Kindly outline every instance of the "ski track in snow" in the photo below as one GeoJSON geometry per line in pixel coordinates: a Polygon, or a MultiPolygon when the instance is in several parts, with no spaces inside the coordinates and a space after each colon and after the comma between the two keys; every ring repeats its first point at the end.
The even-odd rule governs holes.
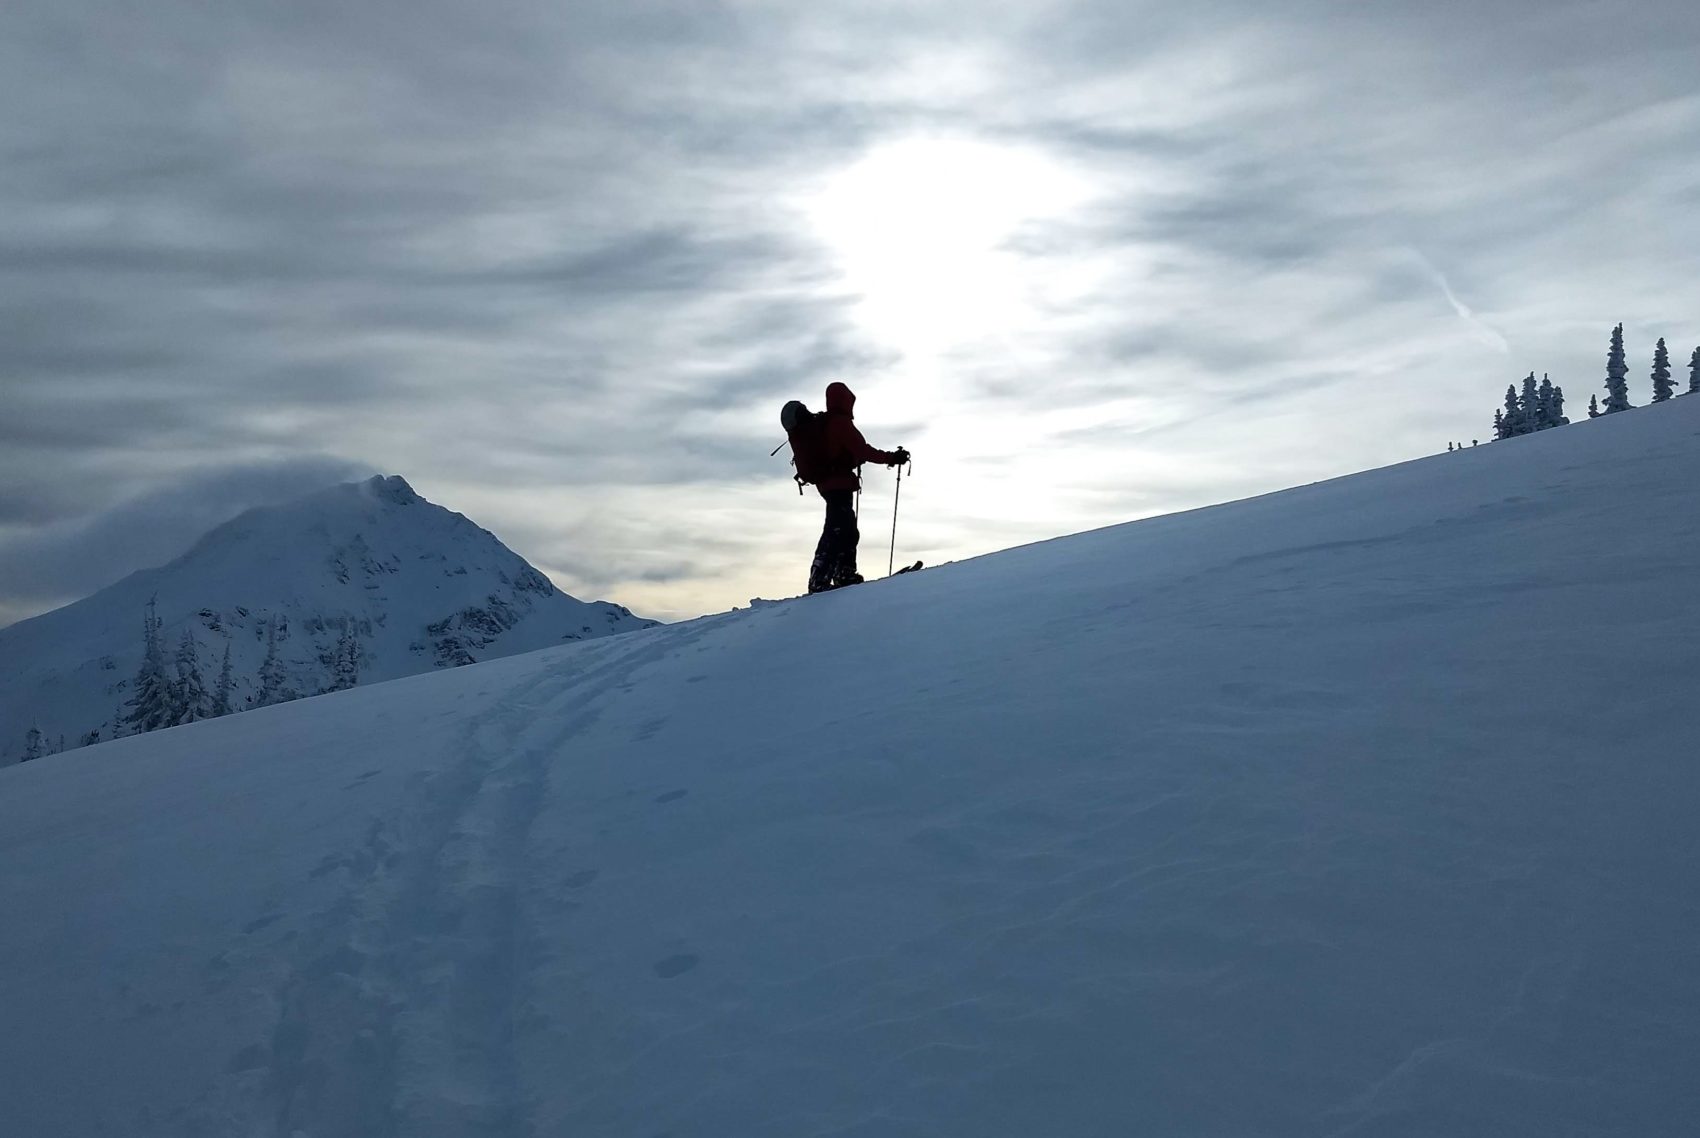
{"type": "Polygon", "coordinates": [[[346,890],[301,947],[277,996],[278,1016],[266,1065],[242,1079],[249,1086],[263,1079],[266,1099],[275,1105],[275,1134],[329,1138],[397,1135],[517,1135],[530,1132],[514,1051],[531,946],[522,906],[529,834],[556,759],[571,754],[573,742],[638,670],[702,636],[708,628],[697,624],[580,648],[572,670],[542,672],[470,720],[454,746],[465,757],[454,766],[415,777],[399,814],[374,820],[361,847],[324,865],[345,878],[346,890]]]}
{"type": "Polygon", "coordinates": [[[1128,1134],[1374,1138],[1688,1135],[1700,1110],[1700,918],[1693,697],[1700,399],[1225,507],[1082,535],[910,576],[101,745],[79,762],[0,771],[0,911],[24,915],[0,929],[0,998],[31,1031],[0,1032],[0,1076],[19,1080],[12,1113],[29,1134],[285,1138],[662,1138],[1120,1138],[1128,1134]]]}

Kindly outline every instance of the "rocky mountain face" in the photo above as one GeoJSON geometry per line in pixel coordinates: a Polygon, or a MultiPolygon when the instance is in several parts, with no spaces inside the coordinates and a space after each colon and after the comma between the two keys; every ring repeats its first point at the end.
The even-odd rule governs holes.
{"type": "Polygon", "coordinates": [[[615,603],[581,601],[559,591],[543,574],[467,518],[422,499],[401,477],[391,476],[338,486],[285,505],[252,510],[209,532],[176,562],[131,576],[83,600],[0,631],[0,764],[31,758],[146,729],[654,625],[615,603]],[[161,705],[151,720],[137,704],[151,698],[161,705]]]}

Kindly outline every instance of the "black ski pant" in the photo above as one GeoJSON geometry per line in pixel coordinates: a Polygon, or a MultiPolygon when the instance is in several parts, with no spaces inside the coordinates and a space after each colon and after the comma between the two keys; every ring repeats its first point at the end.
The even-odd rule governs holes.
{"type": "Polygon", "coordinates": [[[857,573],[857,549],[859,542],[859,531],[854,504],[855,490],[820,490],[825,502],[825,522],[810,571],[808,588],[811,593],[850,583],[857,573]]]}

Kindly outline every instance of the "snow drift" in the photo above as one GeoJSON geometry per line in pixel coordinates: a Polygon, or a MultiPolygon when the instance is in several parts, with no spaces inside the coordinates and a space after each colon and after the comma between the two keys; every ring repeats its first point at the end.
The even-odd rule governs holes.
{"type": "Polygon", "coordinates": [[[0,770],[0,1111],[8,1134],[841,1136],[1685,1134],[1700,1110],[1700,919],[1695,706],[1700,399],[1675,403],[1257,499],[1087,534],[844,591],[407,679],[102,745],[72,762],[0,770]]]}

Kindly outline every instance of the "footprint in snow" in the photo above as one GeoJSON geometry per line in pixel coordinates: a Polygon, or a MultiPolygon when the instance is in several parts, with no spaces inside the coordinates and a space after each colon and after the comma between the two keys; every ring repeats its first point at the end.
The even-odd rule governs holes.
{"type": "Polygon", "coordinates": [[[657,976],[663,979],[670,979],[678,976],[695,968],[701,960],[697,955],[688,953],[671,955],[655,963],[652,967],[657,976]]]}
{"type": "Polygon", "coordinates": [[[344,867],[348,862],[340,855],[332,854],[326,856],[309,874],[310,879],[317,879],[344,867]]]}
{"type": "Polygon", "coordinates": [[[258,918],[247,923],[242,930],[245,935],[250,935],[263,929],[282,918],[282,913],[271,913],[258,918]]]}
{"type": "Polygon", "coordinates": [[[231,1057],[227,1065],[227,1072],[234,1074],[260,1069],[266,1065],[268,1056],[267,1049],[256,1043],[243,1048],[231,1057]]]}

